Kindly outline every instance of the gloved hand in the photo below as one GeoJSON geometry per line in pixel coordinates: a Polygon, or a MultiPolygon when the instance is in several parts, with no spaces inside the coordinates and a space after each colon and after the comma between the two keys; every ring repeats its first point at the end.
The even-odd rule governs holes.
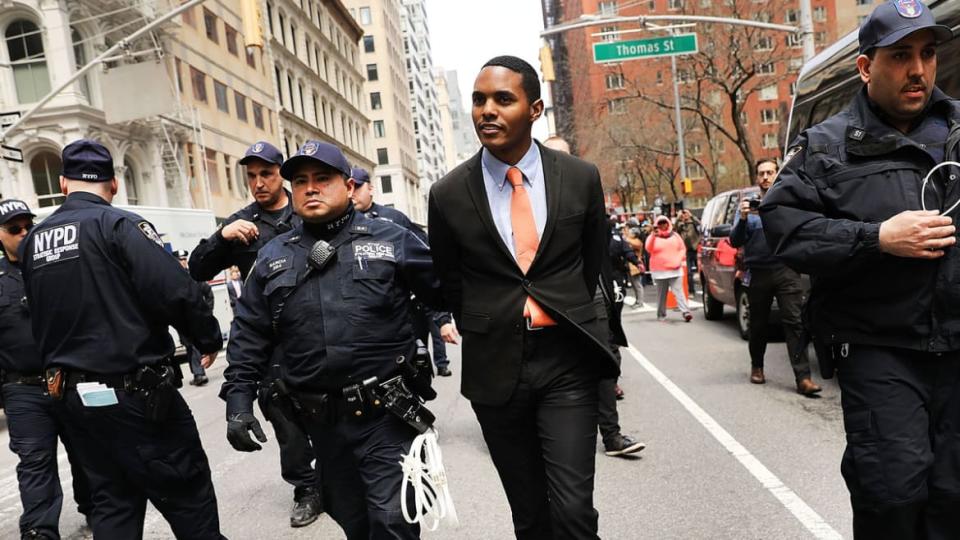
{"type": "Polygon", "coordinates": [[[250,430],[261,443],[265,443],[267,439],[256,417],[250,412],[241,412],[232,414],[228,416],[227,437],[232,447],[236,450],[244,452],[248,452],[257,451],[262,449],[261,445],[257,444],[250,436],[250,430]]]}

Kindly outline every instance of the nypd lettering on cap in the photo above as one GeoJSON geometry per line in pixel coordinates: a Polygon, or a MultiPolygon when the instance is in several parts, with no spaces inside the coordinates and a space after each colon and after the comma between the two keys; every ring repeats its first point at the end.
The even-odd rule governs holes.
{"type": "Polygon", "coordinates": [[[79,258],[80,254],[79,247],[79,222],[54,227],[37,232],[34,237],[32,257],[35,269],[51,264],[79,258]]]}
{"type": "Polygon", "coordinates": [[[396,261],[394,245],[390,242],[368,241],[362,242],[353,242],[354,257],[359,260],[381,260],[396,261]]]}
{"type": "Polygon", "coordinates": [[[894,4],[898,13],[903,17],[908,18],[917,18],[923,13],[923,3],[919,0],[894,0],[894,4]]]}
{"type": "Polygon", "coordinates": [[[11,200],[0,204],[0,215],[5,215],[11,213],[15,211],[24,211],[29,212],[29,209],[27,205],[21,201],[15,200],[11,200]]]}
{"type": "Polygon", "coordinates": [[[155,243],[161,247],[165,246],[161,237],[150,223],[146,221],[142,221],[138,223],[138,227],[141,231],[147,238],[155,243]]]}

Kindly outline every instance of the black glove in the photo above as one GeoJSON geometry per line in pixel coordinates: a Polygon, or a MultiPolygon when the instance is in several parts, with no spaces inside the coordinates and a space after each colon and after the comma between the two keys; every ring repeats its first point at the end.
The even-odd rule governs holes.
{"type": "Polygon", "coordinates": [[[256,417],[250,412],[233,413],[232,415],[228,415],[227,438],[231,445],[236,450],[246,452],[258,451],[263,448],[253,440],[248,432],[252,431],[256,437],[261,443],[265,443],[267,439],[256,417]]]}

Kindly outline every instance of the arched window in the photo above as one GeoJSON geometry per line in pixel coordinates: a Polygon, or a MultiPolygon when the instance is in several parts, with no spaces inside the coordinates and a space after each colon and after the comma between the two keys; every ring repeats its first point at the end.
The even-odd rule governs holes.
{"type": "MultiPolygon", "coordinates": [[[[83,39],[76,27],[71,27],[71,39],[75,56],[76,67],[77,71],[87,64],[87,59],[84,45],[82,42],[83,39]]],[[[81,91],[90,104],[91,98],[89,78],[89,74],[86,74],[78,80],[81,91]]]]}
{"type": "Polygon", "coordinates": [[[127,200],[129,205],[137,205],[141,203],[139,191],[139,185],[140,177],[139,172],[135,164],[128,159],[124,158],[125,175],[124,182],[126,188],[127,200]]]}
{"type": "Polygon", "coordinates": [[[9,25],[5,32],[5,37],[9,60],[13,71],[18,103],[32,103],[38,101],[50,91],[50,81],[44,53],[42,35],[36,24],[27,20],[16,20],[9,25]]]}
{"type": "Polygon", "coordinates": [[[62,164],[58,154],[48,151],[42,151],[30,160],[30,169],[35,191],[37,195],[39,206],[44,207],[61,204],[65,198],[60,190],[59,177],[62,168],[62,164]]]}

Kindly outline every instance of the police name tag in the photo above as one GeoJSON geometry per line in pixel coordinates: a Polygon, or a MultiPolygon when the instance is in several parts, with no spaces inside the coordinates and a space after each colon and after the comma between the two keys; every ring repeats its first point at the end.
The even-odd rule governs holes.
{"type": "Polygon", "coordinates": [[[266,263],[267,271],[267,277],[270,277],[277,273],[287,269],[292,268],[292,259],[288,256],[284,256],[279,258],[271,260],[266,263]]]}
{"type": "Polygon", "coordinates": [[[368,241],[366,242],[353,242],[354,257],[358,260],[364,259],[367,260],[386,260],[395,262],[395,252],[393,243],[387,242],[368,241]]]}
{"type": "Polygon", "coordinates": [[[85,407],[101,407],[118,404],[117,396],[113,388],[110,388],[101,383],[95,382],[90,382],[86,383],[78,383],[76,388],[82,403],[85,407]]]}
{"type": "Polygon", "coordinates": [[[79,258],[79,223],[71,223],[36,232],[34,237],[33,250],[32,254],[34,266],[36,268],[73,259],[79,258]]]}

